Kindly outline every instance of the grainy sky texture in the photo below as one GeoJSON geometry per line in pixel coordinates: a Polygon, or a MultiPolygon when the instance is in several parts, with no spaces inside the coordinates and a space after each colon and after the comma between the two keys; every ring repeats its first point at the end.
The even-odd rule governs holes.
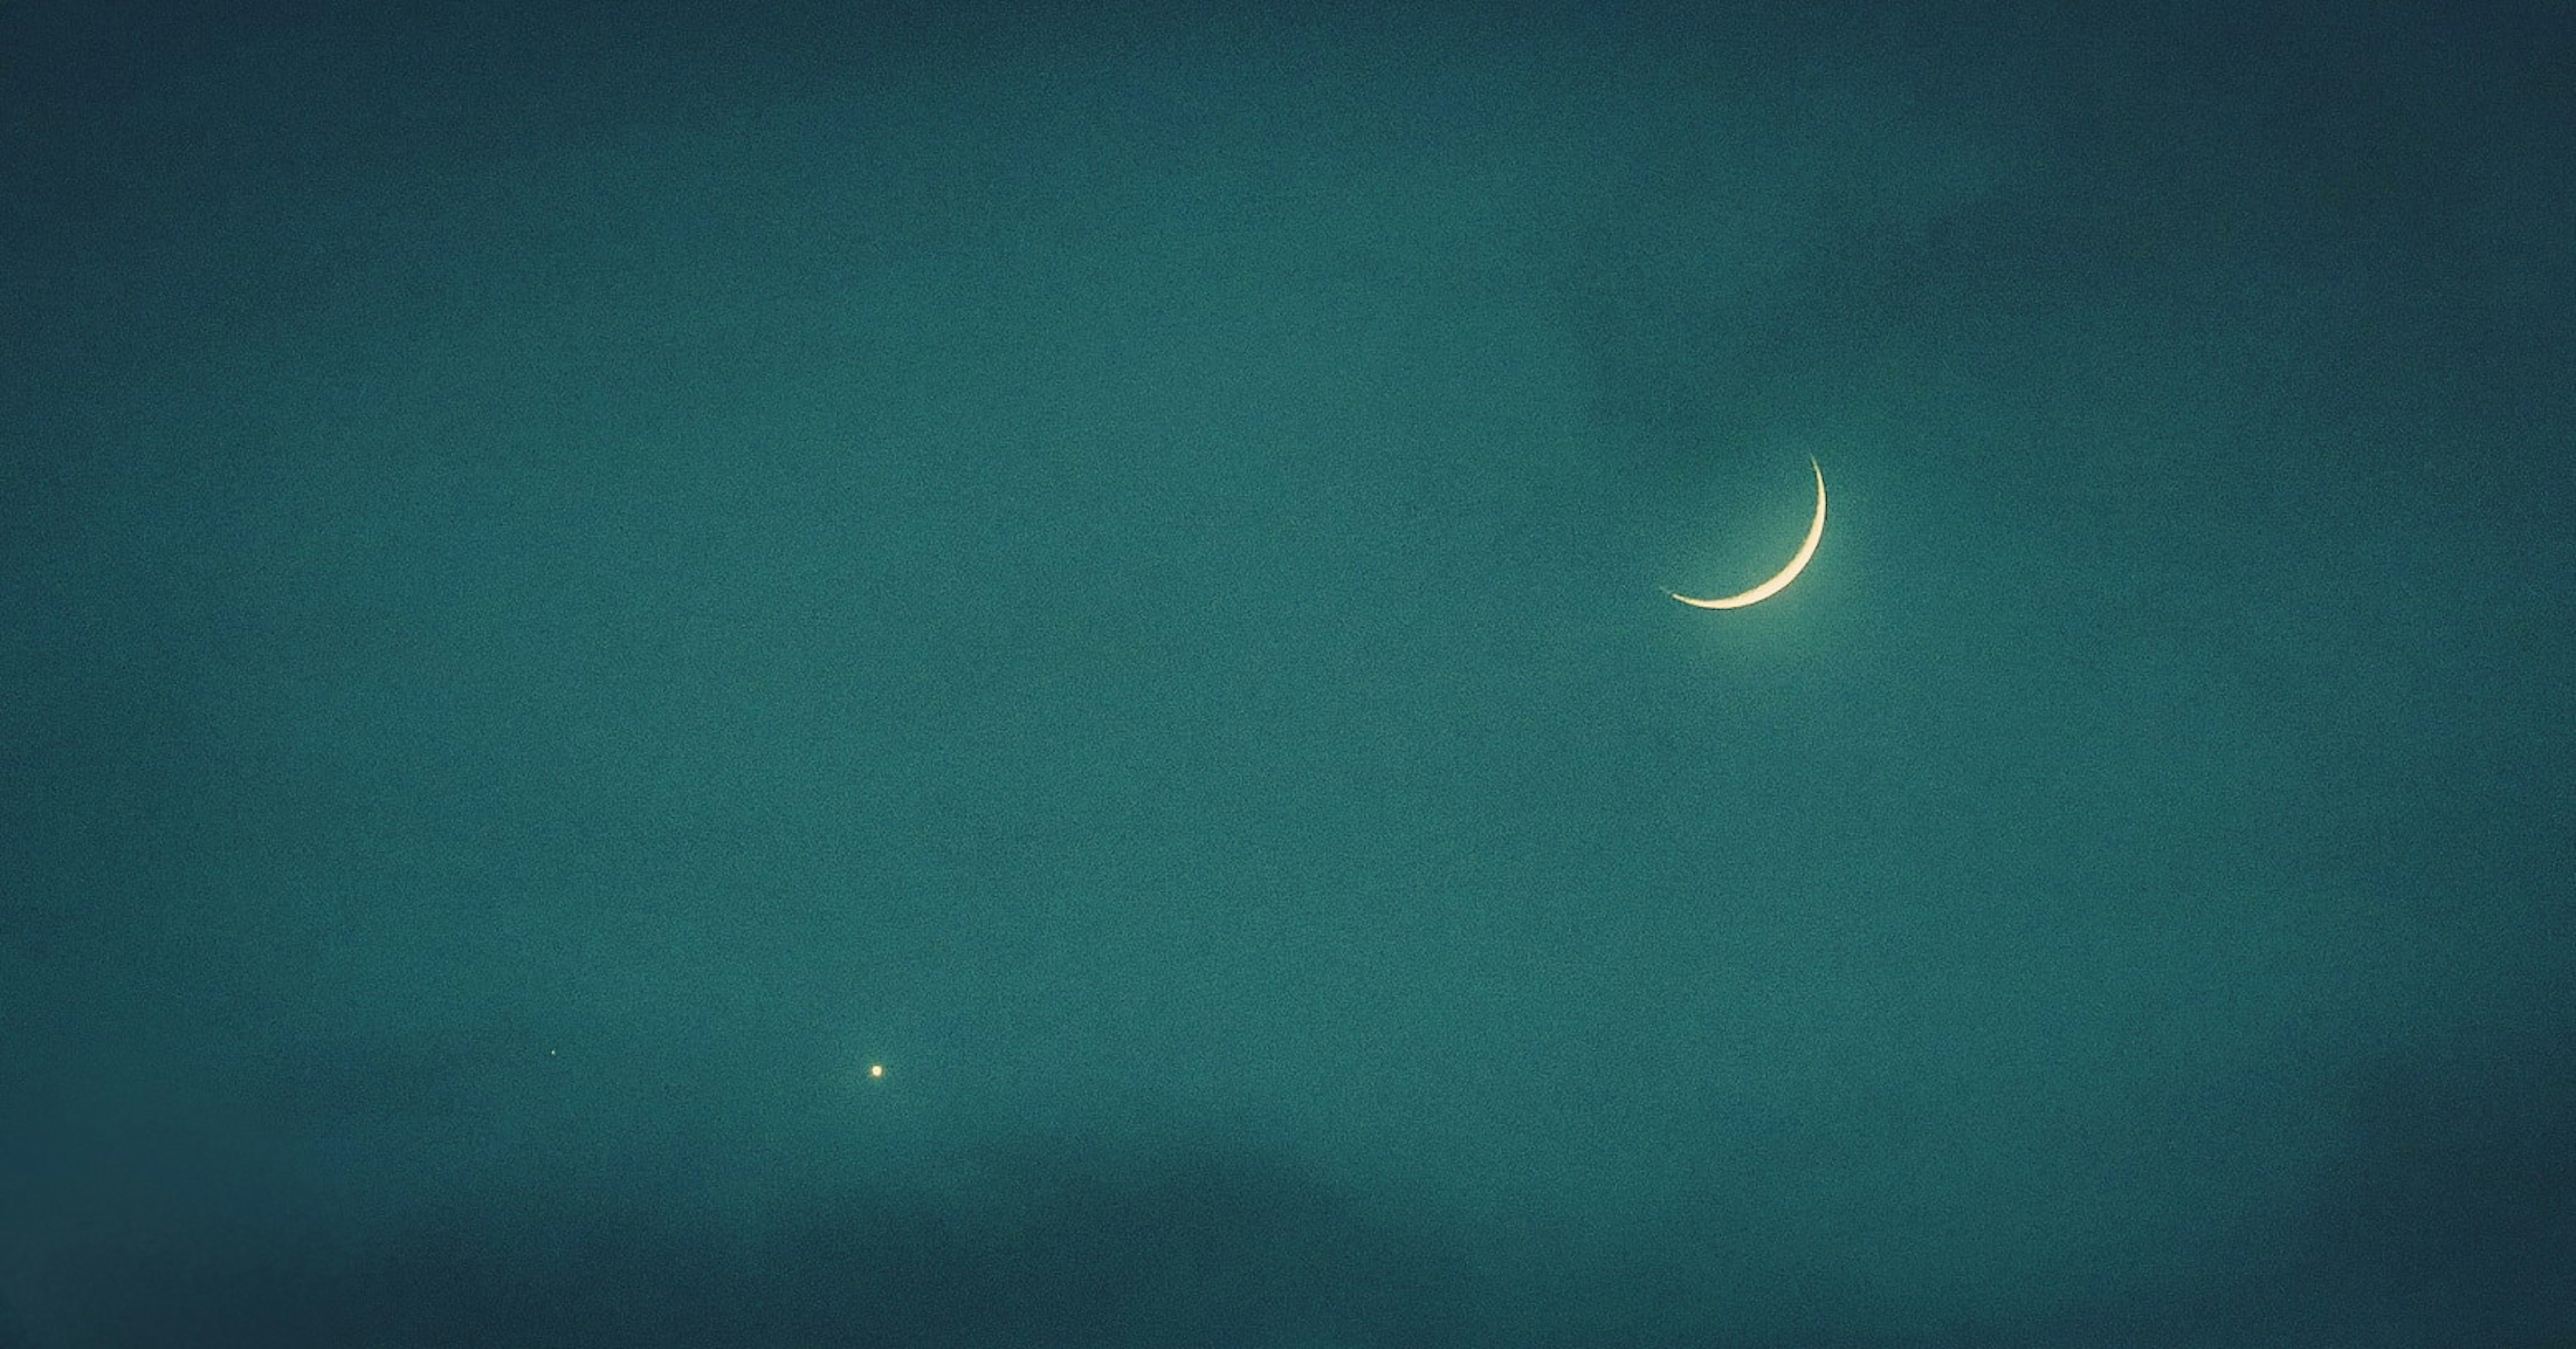
{"type": "Polygon", "coordinates": [[[2576,157],[2576,19],[2564,4],[769,7],[22,4],[0,15],[0,1346],[296,1345],[2541,1346],[2576,1333],[2576,157]],[[1808,520],[1812,455],[1834,495],[1814,565],[1772,601],[1714,614],[1666,598],[1744,589],[1785,561],[1808,520]]]}

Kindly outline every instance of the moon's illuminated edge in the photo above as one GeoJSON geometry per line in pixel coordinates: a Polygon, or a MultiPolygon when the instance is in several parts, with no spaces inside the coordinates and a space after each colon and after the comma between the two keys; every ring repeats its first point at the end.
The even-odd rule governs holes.
{"type": "Polygon", "coordinates": [[[1788,586],[1805,568],[1818,548],[1825,525],[1827,498],[1820,465],[1811,457],[1817,485],[1817,500],[1813,520],[1798,551],[1782,570],[1757,586],[1733,596],[1711,599],[1694,598],[1671,592],[1672,598],[1684,604],[1705,609],[1730,609],[1748,606],[1775,595],[1788,586]]]}

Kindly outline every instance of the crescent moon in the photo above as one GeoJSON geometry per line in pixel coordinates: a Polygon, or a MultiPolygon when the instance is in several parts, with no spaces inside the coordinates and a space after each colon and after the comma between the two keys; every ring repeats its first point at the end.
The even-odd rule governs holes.
{"type": "Polygon", "coordinates": [[[1826,520],[1826,494],[1820,466],[1811,456],[1817,487],[1817,497],[1813,520],[1797,552],[1780,572],[1753,588],[1729,597],[1710,599],[1694,598],[1671,592],[1672,598],[1684,604],[1705,609],[1730,609],[1748,606],[1769,598],[1787,587],[1808,565],[1819,545],[1826,520]]]}

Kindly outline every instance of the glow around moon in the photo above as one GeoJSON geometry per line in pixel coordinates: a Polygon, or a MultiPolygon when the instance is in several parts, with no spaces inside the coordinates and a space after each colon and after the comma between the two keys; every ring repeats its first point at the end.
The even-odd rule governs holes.
{"type": "Polygon", "coordinates": [[[1820,542],[1826,520],[1826,494],[1820,466],[1811,458],[1817,484],[1817,497],[1813,520],[1800,547],[1784,568],[1769,579],[1750,589],[1732,596],[1710,599],[1694,598],[1671,592],[1673,598],[1687,605],[1705,609],[1730,609],[1748,606],[1769,598],[1787,587],[1810,562],[1820,542]]]}

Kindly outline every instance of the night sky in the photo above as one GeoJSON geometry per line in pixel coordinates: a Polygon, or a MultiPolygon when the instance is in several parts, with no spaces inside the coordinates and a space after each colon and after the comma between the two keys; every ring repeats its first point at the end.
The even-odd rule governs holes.
{"type": "Polygon", "coordinates": [[[2566,4],[1129,5],[35,4],[0,11],[0,1349],[202,1346],[2532,1346],[2576,1344],[2576,16],[2566,4]],[[1832,495],[1823,544],[1795,585],[1749,609],[1686,609],[1777,571],[1808,524],[1815,460],[1832,495]]]}

